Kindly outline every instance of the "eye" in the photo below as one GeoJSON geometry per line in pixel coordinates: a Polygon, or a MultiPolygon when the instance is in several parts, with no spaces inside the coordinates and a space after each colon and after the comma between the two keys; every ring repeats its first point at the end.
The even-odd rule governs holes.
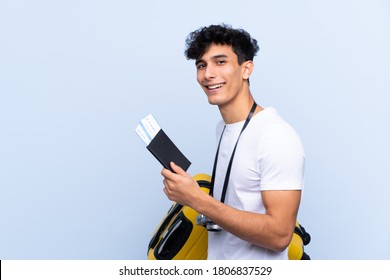
{"type": "Polygon", "coordinates": [[[227,62],[224,60],[218,60],[217,63],[217,65],[223,65],[227,62]]]}
{"type": "Polygon", "coordinates": [[[196,66],[197,69],[202,69],[206,67],[205,63],[198,63],[196,66]]]}

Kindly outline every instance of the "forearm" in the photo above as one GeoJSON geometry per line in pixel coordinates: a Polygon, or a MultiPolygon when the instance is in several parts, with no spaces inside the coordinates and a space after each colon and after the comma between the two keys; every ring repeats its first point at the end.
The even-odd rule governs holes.
{"type": "Polygon", "coordinates": [[[287,215],[274,214],[272,213],[260,214],[236,209],[220,202],[211,197],[203,198],[201,202],[195,207],[198,212],[205,215],[225,230],[240,238],[256,245],[261,246],[276,251],[284,250],[288,245],[292,236],[296,219],[296,212],[293,211],[287,215]]]}

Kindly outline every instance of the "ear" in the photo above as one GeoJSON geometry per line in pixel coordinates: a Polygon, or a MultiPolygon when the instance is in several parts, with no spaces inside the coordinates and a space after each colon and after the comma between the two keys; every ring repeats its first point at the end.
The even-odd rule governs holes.
{"type": "Polygon", "coordinates": [[[249,60],[247,61],[246,61],[242,64],[243,74],[243,79],[248,80],[254,68],[254,64],[253,61],[249,60]]]}

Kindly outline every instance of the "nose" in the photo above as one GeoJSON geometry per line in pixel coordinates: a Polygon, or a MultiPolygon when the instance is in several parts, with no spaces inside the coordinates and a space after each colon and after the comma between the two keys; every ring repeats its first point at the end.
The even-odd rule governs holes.
{"type": "Polygon", "coordinates": [[[207,66],[204,73],[205,77],[208,80],[213,79],[217,76],[216,75],[214,67],[211,66],[207,66]]]}

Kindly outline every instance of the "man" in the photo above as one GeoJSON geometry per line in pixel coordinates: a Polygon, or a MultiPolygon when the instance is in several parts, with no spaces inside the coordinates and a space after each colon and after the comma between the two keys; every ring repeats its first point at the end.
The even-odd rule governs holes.
{"type": "Polygon", "coordinates": [[[222,119],[217,126],[217,136],[220,141],[215,166],[213,197],[205,194],[191,176],[173,162],[171,166],[174,172],[164,169],[160,172],[164,178],[164,191],[169,199],[190,207],[207,217],[223,230],[215,232],[209,231],[208,259],[287,259],[287,249],[292,237],[297,216],[303,185],[304,153],[299,136],[277,113],[274,108],[263,108],[255,103],[249,87],[249,78],[254,68],[253,59],[259,49],[256,41],[246,31],[223,25],[213,25],[195,30],[187,37],[186,59],[194,59],[197,71],[197,80],[207,97],[210,104],[218,106],[222,119]],[[229,174],[224,203],[220,202],[227,173],[229,174]],[[230,172],[228,166],[237,143],[233,158],[230,172]],[[242,132],[245,121],[247,125],[242,132]]]}

